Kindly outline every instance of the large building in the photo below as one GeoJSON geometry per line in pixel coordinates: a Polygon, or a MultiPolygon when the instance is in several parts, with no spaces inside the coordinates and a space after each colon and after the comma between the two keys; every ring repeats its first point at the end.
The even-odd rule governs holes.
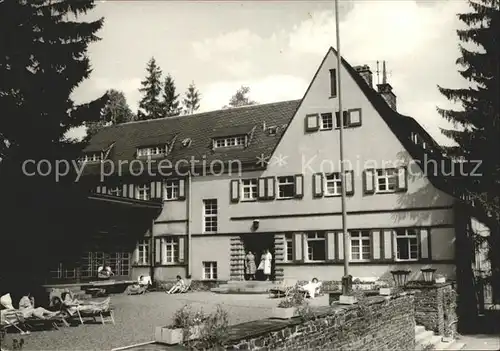
{"type": "Polygon", "coordinates": [[[108,199],[129,198],[162,204],[161,210],[150,219],[150,228],[133,234],[136,245],[123,251],[108,245],[107,251],[89,252],[81,269],[93,272],[105,257],[113,257],[115,267],[128,265],[122,275],[134,278],[141,274],[152,274],[156,281],[173,279],[178,274],[200,280],[244,280],[244,255],[247,250],[255,251],[258,264],[261,251],[269,249],[273,256],[273,278],[309,279],[313,276],[323,280],[340,280],[343,274],[344,252],[341,209],[341,186],[346,188],[347,227],[350,233],[349,251],[350,271],[354,277],[382,277],[395,267],[407,267],[416,273],[425,265],[431,265],[448,278],[455,277],[455,239],[464,222],[458,220],[456,199],[441,190],[436,177],[429,177],[424,173],[432,169],[421,161],[443,158],[441,149],[415,120],[396,112],[396,97],[386,79],[374,89],[372,75],[367,66],[352,67],[345,60],[338,68],[336,52],[330,47],[301,100],[256,105],[191,115],[128,123],[106,127],[92,138],[82,159],[85,164],[84,183],[108,199]],[[345,184],[341,184],[339,156],[339,126],[342,119],[344,123],[345,184]],[[341,73],[343,116],[338,113],[338,73],[341,73]]]}

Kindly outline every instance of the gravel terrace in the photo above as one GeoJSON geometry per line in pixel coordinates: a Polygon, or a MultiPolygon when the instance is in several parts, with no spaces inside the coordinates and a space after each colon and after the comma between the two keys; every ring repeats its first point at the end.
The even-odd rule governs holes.
{"type": "MultiPolygon", "coordinates": [[[[112,350],[110,349],[154,340],[154,327],[171,323],[174,312],[186,304],[191,304],[194,309],[202,308],[206,312],[213,312],[219,303],[228,312],[231,324],[235,324],[270,317],[271,308],[277,305],[278,299],[269,299],[267,295],[236,295],[218,294],[207,292],[192,292],[180,295],[169,295],[162,292],[152,292],[147,294],[134,296],[124,295],[111,295],[111,302],[114,308],[115,325],[90,324],[62,327],[58,330],[46,331],[34,331],[29,335],[23,336],[13,333],[8,333],[4,344],[10,349],[14,338],[24,338],[24,350],[112,350]]],[[[313,305],[328,305],[328,296],[322,296],[311,301],[313,305]]]]}

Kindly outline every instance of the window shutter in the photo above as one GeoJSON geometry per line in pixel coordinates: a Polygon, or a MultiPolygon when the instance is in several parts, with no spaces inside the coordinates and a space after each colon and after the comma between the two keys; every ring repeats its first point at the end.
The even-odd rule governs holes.
{"type": "Polygon", "coordinates": [[[326,235],[326,244],[327,254],[326,256],[327,260],[331,261],[336,259],[335,250],[335,236],[335,232],[327,232],[326,235]]]}
{"type": "Polygon", "coordinates": [[[302,198],[303,196],[303,175],[301,174],[297,174],[299,175],[295,175],[295,192],[294,194],[295,198],[302,198]]]}
{"type": "Polygon", "coordinates": [[[178,199],[181,200],[185,200],[186,196],[185,192],[186,190],[186,184],[185,179],[179,179],[179,194],[178,199]]]}
{"type": "Polygon", "coordinates": [[[348,195],[349,196],[354,194],[354,182],[353,171],[351,170],[345,172],[346,190],[346,195],[348,195]]]}
{"type": "Polygon", "coordinates": [[[303,249],[302,242],[302,233],[295,233],[293,234],[294,256],[294,260],[297,261],[301,261],[303,257],[302,253],[303,249]]]}
{"type": "Polygon", "coordinates": [[[324,192],[323,193],[324,189],[323,182],[324,181],[322,173],[316,173],[314,174],[313,175],[313,196],[317,198],[322,197],[324,192]]]}
{"type": "Polygon", "coordinates": [[[178,238],[179,252],[179,257],[178,259],[179,263],[184,263],[185,257],[185,239],[184,237],[180,237],[178,238]]]}
{"type": "Polygon", "coordinates": [[[406,191],[407,189],[407,168],[405,167],[401,167],[399,168],[398,169],[398,191],[406,191]]]}
{"type": "Polygon", "coordinates": [[[393,249],[393,235],[395,239],[395,235],[393,230],[392,230],[383,230],[382,233],[383,243],[382,248],[383,246],[383,259],[386,260],[391,260],[395,258],[394,253],[396,249],[393,249]]]}
{"type": "Polygon", "coordinates": [[[344,236],[343,232],[339,231],[340,232],[336,232],[337,239],[336,242],[336,256],[337,260],[342,261],[344,260],[344,243],[343,245],[344,240],[344,236]]]}
{"type": "Polygon", "coordinates": [[[152,199],[156,199],[157,198],[157,194],[156,183],[154,180],[150,185],[151,189],[151,197],[152,199]]]}
{"type": "Polygon", "coordinates": [[[363,184],[364,182],[364,193],[367,194],[374,194],[375,192],[375,170],[373,169],[368,169],[364,171],[363,184]]]}
{"type": "Polygon", "coordinates": [[[374,230],[370,232],[371,238],[370,239],[371,249],[371,259],[374,260],[380,260],[382,255],[381,234],[382,234],[380,230],[374,230]]]}
{"type": "Polygon", "coordinates": [[[163,182],[161,181],[156,181],[156,186],[157,198],[162,199],[163,199],[163,182]]]}
{"type": "Polygon", "coordinates": [[[266,178],[259,178],[258,181],[258,198],[261,199],[265,199],[266,197],[266,178]]]}
{"type": "Polygon", "coordinates": [[[269,199],[274,199],[275,197],[275,178],[273,177],[267,177],[266,180],[266,198],[269,199]]]}
{"type": "Polygon", "coordinates": [[[231,202],[235,203],[239,202],[240,194],[240,181],[238,180],[231,180],[231,186],[230,193],[231,202]]]}
{"type": "Polygon", "coordinates": [[[309,260],[308,239],[307,241],[308,237],[307,233],[303,233],[302,236],[302,240],[303,256],[302,258],[304,262],[308,262],[309,260]]]}
{"type": "Polygon", "coordinates": [[[306,131],[310,132],[313,131],[317,131],[319,128],[319,114],[307,114],[305,118],[305,127],[306,131]]]}
{"type": "Polygon", "coordinates": [[[429,246],[430,238],[428,229],[422,229],[421,228],[419,237],[420,245],[420,258],[423,259],[429,259],[430,257],[430,253],[429,246]]]}
{"type": "Polygon", "coordinates": [[[156,238],[155,241],[155,264],[161,264],[162,260],[161,253],[161,238],[156,238]]]}

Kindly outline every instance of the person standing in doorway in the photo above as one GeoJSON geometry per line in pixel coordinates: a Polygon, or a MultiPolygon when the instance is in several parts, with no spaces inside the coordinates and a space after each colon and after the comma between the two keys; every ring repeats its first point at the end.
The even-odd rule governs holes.
{"type": "Polygon", "coordinates": [[[269,277],[271,273],[271,270],[272,256],[268,249],[266,249],[262,255],[258,270],[261,270],[264,276],[266,281],[269,280],[269,277]]]}
{"type": "Polygon", "coordinates": [[[255,280],[256,266],[255,260],[255,256],[253,255],[252,251],[248,251],[246,256],[245,257],[245,272],[249,280],[255,280]]]}

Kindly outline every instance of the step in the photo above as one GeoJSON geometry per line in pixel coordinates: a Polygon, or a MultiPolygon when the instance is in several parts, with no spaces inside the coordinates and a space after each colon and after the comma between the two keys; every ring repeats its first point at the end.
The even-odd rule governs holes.
{"type": "Polygon", "coordinates": [[[425,350],[435,350],[435,345],[441,342],[441,336],[439,335],[431,335],[431,336],[416,342],[415,349],[416,350],[420,351],[425,350]]]}
{"type": "Polygon", "coordinates": [[[451,342],[443,342],[440,340],[435,346],[434,350],[453,350],[453,351],[457,350],[461,350],[465,347],[465,343],[460,342],[457,340],[455,340],[451,342]]]}
{"type": "Polygon", "coordinates": [[[425,331],[426,330],[424,326],[420,325],[416,325],[415,328],[415,335],[419,335],[418,334],[425,331]]]}
{"type": "Polygon", "coordinates": [[[434,335],[435,334],[431,331],[426,330],[415,335],[415,344],[418,345],[425,344],[429,341],[428,340],[430,341],[434,335]]]}

